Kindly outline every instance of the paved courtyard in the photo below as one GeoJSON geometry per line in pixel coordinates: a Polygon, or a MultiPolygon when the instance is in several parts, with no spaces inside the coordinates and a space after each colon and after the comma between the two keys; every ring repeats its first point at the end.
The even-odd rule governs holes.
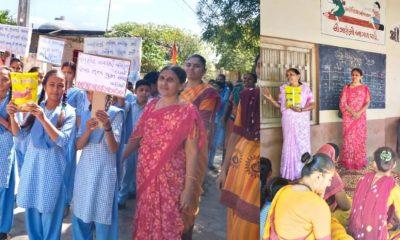
{"type": "MultiPolygon", "coordinates": [[[[201,205],[200,214],[196,220],[194,231],[194,240],[221,240],[225,239],[226,221],[226,210],[219,202],[219,192],[216,187],[215,182],[217,175],[215,172],[209,171],[207,174],[204,186],[205,191],[202,198],[201,205]]],[[[125,240],[131,239],[131,228],[135,205],[135,200],[129,200],[127,206],[127,208],[119,211],[119,229],[120,239],[125,240]]],[[[13,240],[28,240],[27,234],[25,230],[24,215],[24,211],[20,208],[16,208],[14,211],[14,225],[11,234],[13,240]]],[[[71,231],[72,233],[71,214],[63,221],[62,234],[62,240],[72,240],[71,231]]],[[[221,162],[221,153],[219,153],[216,158],[215,163],[219,165],[221,162]]]]}

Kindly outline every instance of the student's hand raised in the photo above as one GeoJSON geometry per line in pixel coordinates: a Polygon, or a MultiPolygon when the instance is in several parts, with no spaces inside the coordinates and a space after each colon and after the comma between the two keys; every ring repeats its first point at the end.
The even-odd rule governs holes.
{"type": "Polygon", "coordinates": [[[89,119],[86,123],[86,127],[87,131],[92,132],[98,127],[98,123],[97,119],[93,118],[89,119]]]}
{"type": "Polygon", "coordinates": [[[105,129],[109,129],[111,126],[111,124],[109,116],[107,112],[103,110],[98,110],[96,113],[96,117],[102,124],[105,129]]]}
{"type": "Polygon", "coordinates": [[[17,106],[14,103],[10,102],[7,105],[6,110],[7,108],[7,112],[11,118],[12,117],[13,117],[15,113],[19,112],[18,111],[18,110],[17,106]]]}

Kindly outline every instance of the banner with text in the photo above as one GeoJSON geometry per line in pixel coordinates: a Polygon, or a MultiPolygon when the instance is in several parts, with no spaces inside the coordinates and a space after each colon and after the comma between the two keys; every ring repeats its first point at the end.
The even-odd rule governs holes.
{"type": "Polygon", "coordinates": [[[39,39],[37,54],[37,60],[49,63],[60,66],[62,64],[62,60],[64,49],[65,42],[62,40],[58,40],[40,36],[39,39]]]}
{"type": "Polygon", "coordinates": [[[131,62],[128,60],[119,59],[104,57],[88,54],[80,52],[78,56],[78,60],[76,78],[76,86],[83,89],[88,90],[109,94],[114,96],[125,97],[126,87],[126,83],[128,78],[131,62]]]}
{"type": "Polygon", "coordinates": [[[0,51],[8,51],[13,54],[21,56],[27,56],[29,52],[32,30],[28,27],[16,26],[0,24],[0,51]]]}
{"type": "Polygon", "coordinates": [[[86,53],[120,58],[129,59],[131,62],[129,77],[129,81],[134,82],[139,80],[140,76],[141,58],[141,54],[142,38],[138,37],[132,37],[128,38],[84,38],[84,52],[86,53]]]}

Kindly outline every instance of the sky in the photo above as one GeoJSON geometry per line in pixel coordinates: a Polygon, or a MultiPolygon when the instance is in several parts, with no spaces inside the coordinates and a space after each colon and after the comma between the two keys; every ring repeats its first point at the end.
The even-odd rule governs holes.
{"type": "MultiPolygon", "coordinates": [[[[193,10],[196,10],[197,0],[111,0],[111,5],[109,25],[109,29],[114,25],[120,23],[130,21],[130,22],[145,23],[166,24],[188,30],[196,34],[201,34],[201,26],[196,15],[193,10]]],[[[108,8],[110,0],[30,0],[30,17],[29,21],[35,29],[44,23],[54,21],[54,17],[65,16],[65,20],[73,25],[76,29],[85,30],[106,30],[106,25],[108,8]]],[[[12,15],[16,18],[18,9],[18,0],[0,0],[0,10],[9,10],[12,15]]]]}

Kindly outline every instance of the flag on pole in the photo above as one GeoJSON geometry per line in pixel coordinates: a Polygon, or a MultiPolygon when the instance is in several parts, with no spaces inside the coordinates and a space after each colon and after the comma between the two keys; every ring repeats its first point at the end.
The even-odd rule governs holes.
{"type": "Polygon", "coordinates": [[[171,59],[171,63],[174,65],[178,64],[177,63],[178,54],[177,49],[176,43],[174,42],[172,49],[171,59]]]}

